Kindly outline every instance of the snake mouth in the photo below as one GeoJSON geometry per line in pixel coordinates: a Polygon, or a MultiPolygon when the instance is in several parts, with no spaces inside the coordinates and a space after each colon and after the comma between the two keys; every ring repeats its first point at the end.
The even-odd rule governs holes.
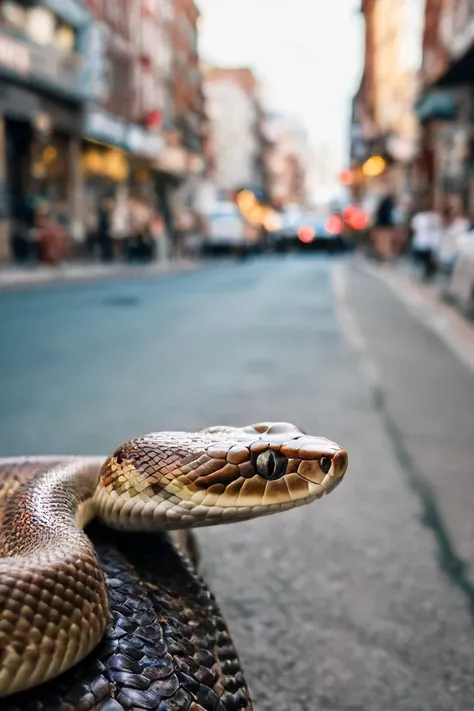
{"type": "Polygon", "coordinates": [[[340,478],[335,479],[333,483],[332,483],[327,487],[326,492],[328,494],[333,492],[339,485],[343,480],[345,475],[345,473],[343,473],[343,474],[338,477],[340,478]]]}

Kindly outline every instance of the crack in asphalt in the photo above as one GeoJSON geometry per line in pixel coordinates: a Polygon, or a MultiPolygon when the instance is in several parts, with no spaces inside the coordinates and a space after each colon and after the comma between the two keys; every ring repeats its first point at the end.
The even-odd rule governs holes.
{"type": "Polygon", "coordinates": [[[430,482],[416,464],[405,445],[403,434],[389,408],[386,394],[380,385],[372,383],[371,387],[375,409],[379,414],[391,443],[395,457],[406,475],[408,484],[417,497],[422,507],[422,513],[421,520],[424,526],[430,530],[437,545],[437,562],[440,569],[447,577],[452,585],[459,589],[466,599],[471,617],[474,624],[474,585],[471,581],[468,574],[468,564],[458,554],[442,516],[435,492],[430,482]]]}
{"type": "Polygon", "coordinates": [[[362,332],[359,320],[348,298],[347,273],[344,267],[333,268],[333,282],[336,300],[343,329],[349,342],[358,355],[363,373],[368,384],[375,410],[379,415],[396,459],[406,476],[408,485],[416,496],[422,509],[421,522],[431,533],[437,547],[436,559],[438,567],[452,585],[462,593],[467,603],[472,622],[474,623],[474,584],[468,574],[469,564],[458,554],[441,512],[435,491],[429,479],[417,465],[405,443],[403,433],[389,407],[387,394],[378,368],[372,359],[368,343],[362,332]]]}

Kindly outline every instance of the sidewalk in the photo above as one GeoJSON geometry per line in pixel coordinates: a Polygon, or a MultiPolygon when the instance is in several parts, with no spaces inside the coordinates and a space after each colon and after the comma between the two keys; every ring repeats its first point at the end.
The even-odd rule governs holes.
{"type": "Polygon", "coordinates": [[[197,262],[186,260],[173,262],[157,262],[145,265],[123,264],[77,263],[79,262],[64,263],[56,267],[50,267],[43,265],[26,267],[8,266],[0,267],[0,290],[15,289],[21,289],[27,287],[53,283],[98,281],[116,278],[128,278],[147,277],[193,269],[199,266],[197,262]]]}
{"type": "Polygon", "coordinates": [[[364,258],[358,258],[357,262],[364,271],[383,281],[394,294],[420,322],[437,334],[448,346],[465,364],[470,370],[474,371],[474,324],[466,319],[454,306],[449,304],[443,299],[444,281],[436,280],[428,285],[419,281],[416,270],[409,264],[402,262],[395,264],[377,264],[364,258]]]}

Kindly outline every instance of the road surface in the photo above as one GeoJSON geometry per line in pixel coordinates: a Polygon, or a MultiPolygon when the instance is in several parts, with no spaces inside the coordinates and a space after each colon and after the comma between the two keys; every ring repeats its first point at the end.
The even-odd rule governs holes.
{"type": "Polygon", "coordinates": [[[243,424],[266,420],[291,421],[311,433],[326,435],[349,448],[350,468],[343,485],[330,496],[308,507],[258,521],[200,531],[204,573],[227,617],[245,667],[257,711],[466,711],[474,705],[474,572],[468,567],[474,561],[474,375],[453,350],[405,305],[384,282],[355,263],[314,257],[267,257],[244,263],[222,264],[192,272],[146,279],[48,287],[0,294],[1,350],[0,455],[63,453],[107,453],[132,436],[157,429],[191,429],[214,424],[243,424]]]}

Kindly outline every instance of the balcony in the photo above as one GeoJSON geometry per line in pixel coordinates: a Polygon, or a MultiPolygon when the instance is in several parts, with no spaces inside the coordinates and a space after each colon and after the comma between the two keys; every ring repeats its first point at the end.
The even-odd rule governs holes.
{"type": "Polygon", "coordinates": [[[84,93],[82,85],[82,61],[79,55],[73,52],[64,52],[49,46],[43,46],[35,43],[16,31],[12,31],[9,25],[0,23],[0,75],[17,80],[27,85],[31,85],[70,100],[81,101],[84,93]]]}

